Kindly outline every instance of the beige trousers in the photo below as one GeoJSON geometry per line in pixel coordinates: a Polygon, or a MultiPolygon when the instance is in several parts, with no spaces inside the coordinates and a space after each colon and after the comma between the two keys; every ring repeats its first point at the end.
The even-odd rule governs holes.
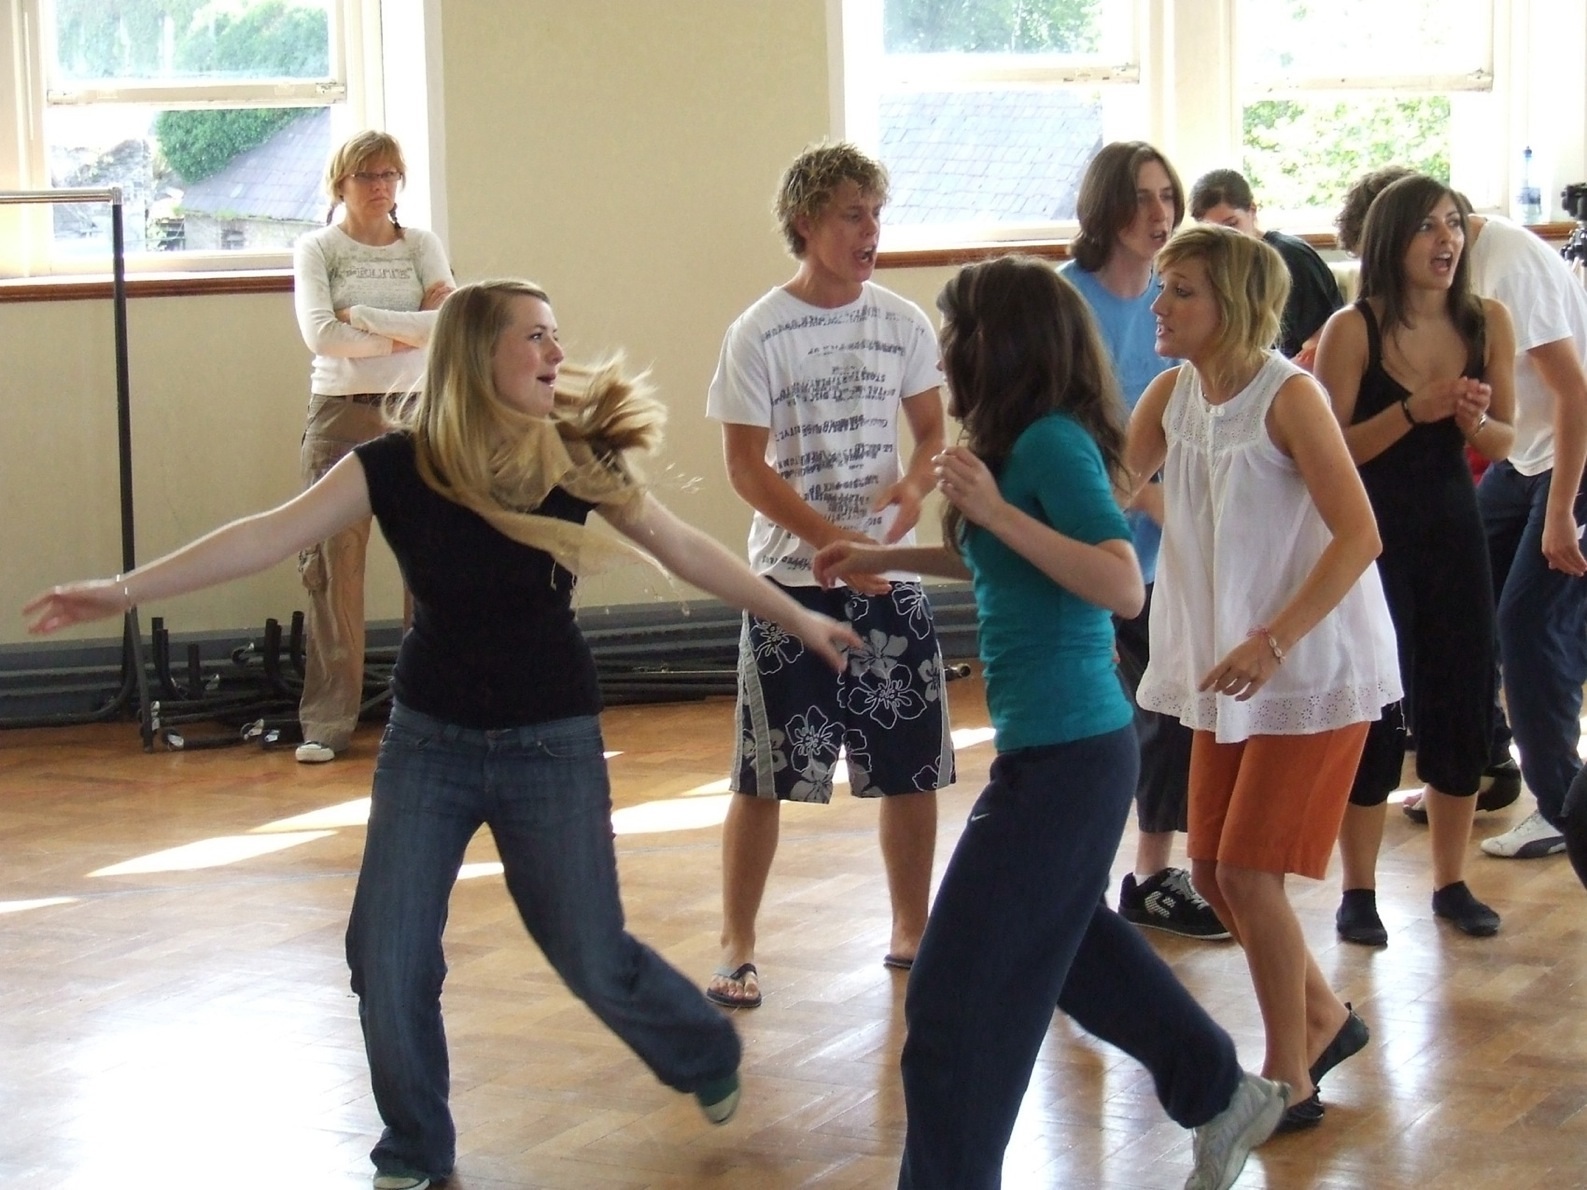
{"type": "MultiPolygon", "coordinates": [[[[340,752],[348,748],[363,697],[363,672],[365,649],[364,581],[366,552],[372,523],[367,518],[300,554],[299,571],[308,595],[305,652],[305,678],[299,713],[303,737],[340,752]]],[[[356,403],[347,397],[311,395],[300,457],[301,473],[305,489],[314,483],[355,446],[386,432],[380,405],[356,403]]]]}

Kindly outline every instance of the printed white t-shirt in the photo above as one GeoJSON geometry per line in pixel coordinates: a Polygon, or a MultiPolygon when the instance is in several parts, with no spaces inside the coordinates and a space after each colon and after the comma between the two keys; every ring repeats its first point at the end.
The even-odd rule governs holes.
{"type": "MultiPolygon", "coordinates": [[[[871,513],[870,508],[881,492],[901,478],[898,436],[902,400],[941,385],[936,338],[928,318],[916,304],[868,281],[855,303],[831,309],[811,305],[777,287],[756,302],[729,328],[708,394],[707,415],[722,422],[766,427],[769,431],[766,460],[814,510],[838,525],[882,539],[892,512],[871,513]]],[[[810,548],[757,511],[748,538],[751,568],[788,586],[813,585],[810,548]]]]}
{"type": "Polygon", "coordinates": [[[1532,231],[1490,215],[1468,251],[1471,287],[1479,295],[1500,301],[1509,309],[1515,332],[1514,392],[1516,405],[1515,436],[1508,460],[1521,475],[1531,477],[1552,469],[1554,460],[1554,397],[1528,353],[1536,347],[1566,339],[1573,340],[1578,358],[1587,357],[1587,294],[1558,253],[1532,231]]]}

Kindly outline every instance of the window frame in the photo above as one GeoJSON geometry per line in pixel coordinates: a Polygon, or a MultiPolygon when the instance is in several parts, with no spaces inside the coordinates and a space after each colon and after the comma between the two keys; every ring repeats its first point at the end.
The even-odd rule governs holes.
{"type": "MultiPolygon", "coordinates": [[[[1485,136],[1452,147],[1451,166],[1456,186],[1477,177],[1493,178],[1483,210],[1507,213],[1518,183],[1522,146],[1537,149],[1532,182],[1543,190],[1546,222],[1537,229],[1550,237],[1573,227],[1559,212],[1558,191],[1563,182],[1587,176],[1587,58],[1579,52],[1587,37],[1587,16],[1578,0],[1485,0],[1489,17],[1486,73],[1370,74],[1359,72],[1288,80],[1280,91],[1316,100],[1338,90],[1390,94],[1459,93],[1491,88],[1495,98],[1492,125],[1504,143],[1496,150],[1485,136]]],[[[1139,81],[1141,105],[1146,117],[1127,134],[1157,144],[1184,172],[1187,187],[1199,171],[1243,160],[1241,111],[1256,89],[1242,89],[1237,43],[1239,0],[1136,0],[1139,81]]],[[[880,0],[828,0],[829,35],[832,41],[831,125],[834,133],[874,151],[879,142],[872,96],[881,90],[869,46],[880,47],[880,0]]],[[[1060,256],[1075,227],[1056,223],[1037,228],[985,225],[908,233],[888,224],[880,263],[892,267],[958,262],[1018,246],[1060,256]]],[[[1332,228],[1319,211],[1285,229],[1326,244],[1332,228]]]]}
{"type": "MultiPolygon", "coordinates": [[[[16,119],[0,121],[0,190],[50,190],[44,119],[49,108],[146,105],[176,109],[345,106],[347,122],[356,127],[380,127],[384,124],[382,0],[329,0],[330,71],[321,79],[189,80],[128,79],[109,84],[70,84],[51,77],[46,49],[52,42],[53,0],[0,0],[0,36],[14,47],[12,55],[0,56],[0,102],[16,119]]],[[[55,251],[52,205],[25,206],[0,206],[0,277],[5,287],[32,293],[55,278],[80,278],[108,273],[108,254],[79,257],[55,251]]],[[[173,274],[241,273],[252,276],[291,266],[290,249],[209,251],[139,251],[127,253],[126,268],[130,278],[142,273],[173,274]]]]}
{"type": "MultiPolygon", "coordinates": [[[[1119,0],[1107,0],[1121,29],[1116,44],[1120,54],[1089,56],[1050,54],[987,54],[919,53],[888,55],[883,52],[883,0],[828,0],[828,36],[839,46],[833,80],[833,126],[835,134],[874,152],[880,142],[879,122],[880,96],[887,91],[925,90],[930,91],[976,90],[1005,83],[1012,88],[1058,88],[1085,84],[1102,88],[1138,86],[1143,79],[1145,16],[1156,0],[1129,0],[1126,15],[1119,16],[1119,0]]],[[[929,225],[917,233],[895,228],[892,238],[906,242],[903,252],[929,251],[944,241],[967,247],[980,243],[996,243],[1005,249],[1050,241],[1056,229],[1067,239],[1077,228],[1073,223],[1019,223],[1008,221],[992,225],[929,225]]]]}

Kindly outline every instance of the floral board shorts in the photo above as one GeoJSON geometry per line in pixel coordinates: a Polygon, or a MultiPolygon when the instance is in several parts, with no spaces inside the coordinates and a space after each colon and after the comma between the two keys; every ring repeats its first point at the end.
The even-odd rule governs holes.
{"type": "Polygon", "coordinates": [[[746,614],[740,640],[738,686],[739,753],[730,784],[734,792],[783,800],[824,803],[830,801],[841,752],[852,794],[865,798],[935,790],[954,782],[955,772],[942,662],[927,598],[919,582],[894,583],[890,595],[866,596],[847,588],[783,587],[800,605],[850,625],[865,644],[863,651],[849,651],[844,671],[837,675],[799,640],[774,623],[746,614]]]}

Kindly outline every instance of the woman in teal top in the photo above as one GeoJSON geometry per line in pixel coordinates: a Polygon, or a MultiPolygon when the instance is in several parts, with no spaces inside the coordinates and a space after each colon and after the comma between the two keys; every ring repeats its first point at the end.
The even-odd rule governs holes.
{"type": "Polygon", "coordinates": [[[1240,1071],[1233,1045],[1135,930],[1102,899],[1135,789],[1138,757],[1131,710],[1114,663],[1110,614],[1135,615],[1144,597],[1141,575],[1114,492],[1121,465],[1124,410],[1092,317],[1075,289],[1040,261],[1011,256],[961,269],[939,297],[944,373],[969,445],[942,452],[937,483],[949,503],[941,548],[836,543],[817,554],[814,573],[824,585],[852,575],[907,569],[973,580],[980,619],[982,656],[998,754],[942,881],[909,983],[902,1068],[908,1121],[899,1187],[996,1187],[1008,1139],[1055,1004],[1089,1032],[1132,1055],[1150,1070],[1167,1115],[1196,1133],[1188,1190],[1225,1190],[1285,1109],[1286,1087],[1240,1071]]]}

